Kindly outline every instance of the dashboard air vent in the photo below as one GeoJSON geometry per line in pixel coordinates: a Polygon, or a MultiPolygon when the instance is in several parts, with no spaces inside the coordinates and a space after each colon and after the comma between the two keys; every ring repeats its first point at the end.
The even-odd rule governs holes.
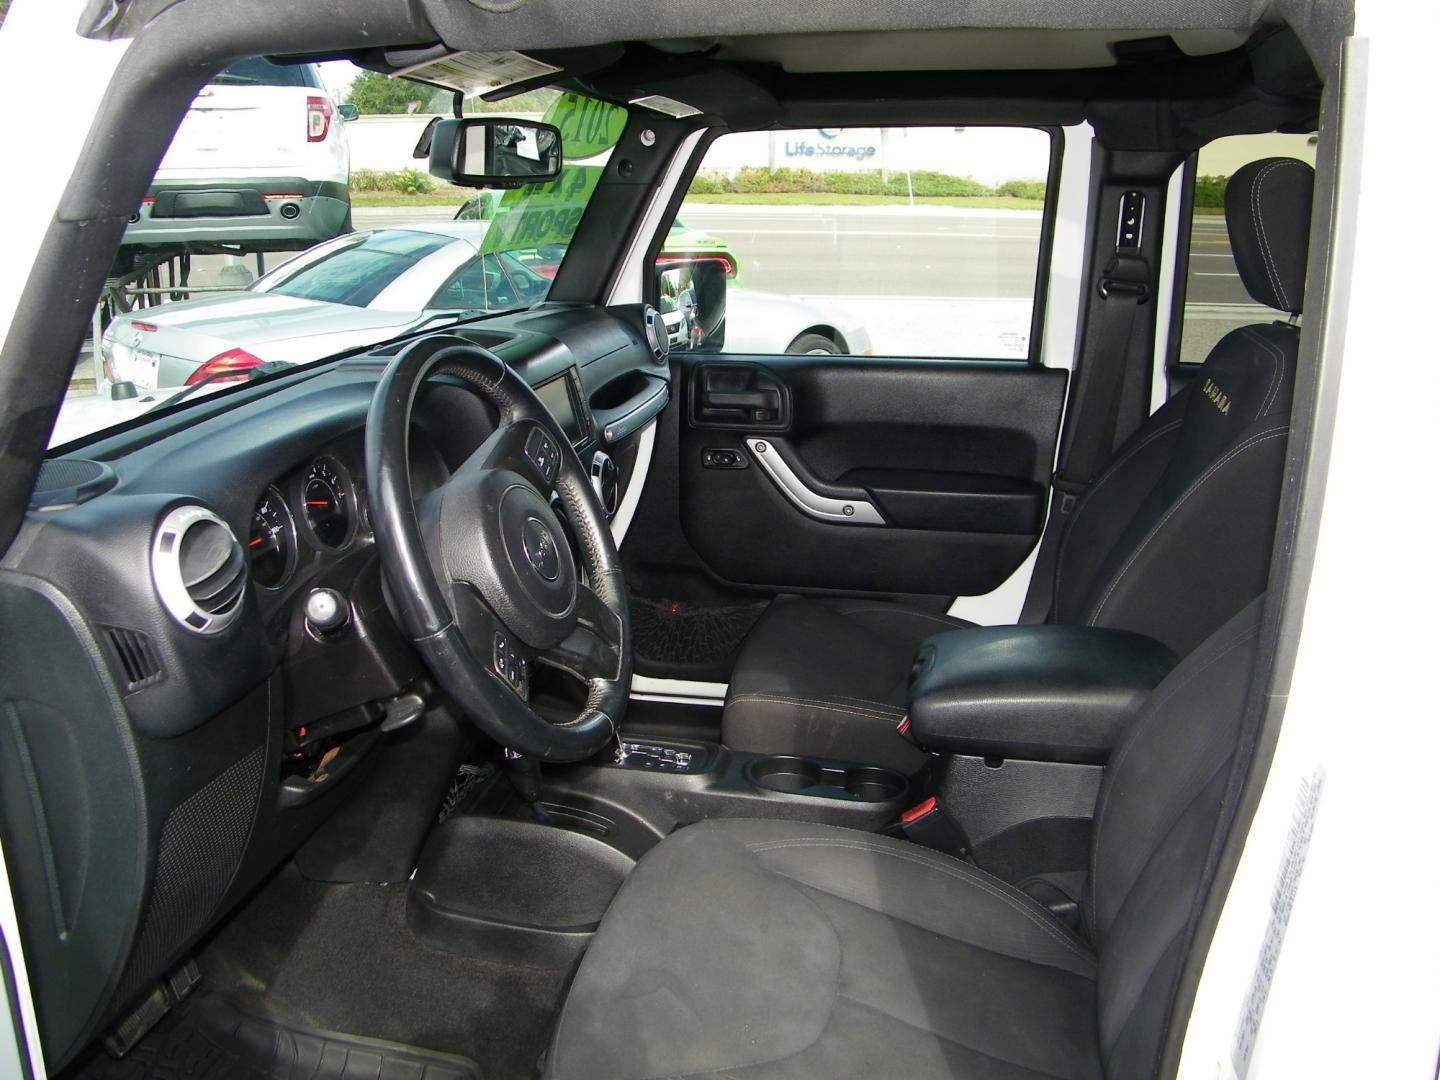
{"type": "Polygon", "coordinates": [[[124,691],[129,693],[159,681],[162,674],[161,660],[150,637],[141,631],[119,627],[104,627],[105,635],[124,682],[124,691]]]}
{"type": "Polygon", "coordinates": [[[230,527],[212,511],[197,505],[184,505],[169,511],[157,529],[151,553],[151,569],[156,590],[170,614],[186,628],[201,634],[219,633],[237,617],[243,605],[246,565],[245,555],[230,527]]]}

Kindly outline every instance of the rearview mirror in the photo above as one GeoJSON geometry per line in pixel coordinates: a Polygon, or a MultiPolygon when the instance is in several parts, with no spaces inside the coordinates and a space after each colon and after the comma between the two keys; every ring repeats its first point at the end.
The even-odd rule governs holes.
{"type": "Polygon", "coordinates": [[[351,121],[357,119],[361,113],[358,106],[352,103],[342,103],[335,107],[337,113],[343,121],[351,121]]]}
{"type": "Polygon", "coordinates": [[[705,352],[719,352],[724,346],[727,262],[717,258],[701,258],[663,263],[657,266],[657,288],[658,306],[672,349],[705,352]]]}
{"type": "Polygon", "coordinates": [[[514,187],[526,184],[547,182],[558,176],[563,162],[561,133],[552,125],[507,118],[440,119],[431,130],[428,167],[431,174],[448,183],[469,187],[514,187]]]}

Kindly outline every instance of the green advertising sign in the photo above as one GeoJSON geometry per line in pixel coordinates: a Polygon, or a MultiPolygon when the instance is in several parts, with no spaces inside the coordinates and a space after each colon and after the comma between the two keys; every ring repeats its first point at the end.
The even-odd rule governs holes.
{"type": "Polygon", "coordinates": [[[542,119],[560,129],[566,163],[556,180],[511,190],[503,194],[481,248],[487,253],[535,249],[543,245],[566,245],[573,237],[585,208],[601,176],[605,163],[581,164],[615,147],[623,130],[628,115],[624,108],[572,93],[564,93],[551,105],[542,119]]]}

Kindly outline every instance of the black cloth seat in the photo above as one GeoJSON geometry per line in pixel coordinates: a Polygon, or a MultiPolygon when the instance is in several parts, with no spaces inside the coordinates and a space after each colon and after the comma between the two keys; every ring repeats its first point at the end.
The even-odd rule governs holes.
{"type": "MultiPolygon", "coordinates": [[[[1294,324],[1270,323],[1236,328],[1215,345],[1190,385],[1162,406],[1115,452],[1068,517],[1058,550],[1049,622],[1130,630],[1156,638],[1183,656],[1265,588],[1283,471],[1299,332],[1294,324]]],[[[917,645],[934,633],[971,624],[896,604],[786,598],[774,602],[745,641],[733,672],[722,722],[722,741],[734,748],[753,752],[806,754],[864,761],[913,772],[925,756],[883,723],[903,716],[908,672],[917,645]]],[[[1313,183],[1312,167],[1296,159],[1272,158],[1246,165],[1233,175],[1226,189],[1226,220],[1240,277],[1255,301],[1296,316],[1301,311],[1313,183]]]]}
{"type": "Polygon", "coordinates": [[[1178,666],[1156,690],[1107,768],[1098,803],[1082,938],[1022,892],[964,863],[903,840],[797,822],[728,820],[700,823],[675,833],[642,859],[608,910],[571,986],[546,1066],[548,1080],[641,1080],[692,1077],[762,1080],[774,1078],[1143,1078],[1156,1072],[1191,919],[1221,815],[1255,654],[1260,602],[1256,602],[1178,666]]]}

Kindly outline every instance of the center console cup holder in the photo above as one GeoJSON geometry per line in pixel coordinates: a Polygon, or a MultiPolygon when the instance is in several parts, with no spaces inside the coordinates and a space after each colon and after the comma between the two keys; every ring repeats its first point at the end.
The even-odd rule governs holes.
{"type": "Polygon", "coordinates": [[[883,802],[897,798],[905,793],[909,784],[902,775],[883,767],[822,761],[810,758],[790,755],[775,755],[757,759],[747,766],[747,776],[756,786],[780,793],[863,802],[883,802]]]}

